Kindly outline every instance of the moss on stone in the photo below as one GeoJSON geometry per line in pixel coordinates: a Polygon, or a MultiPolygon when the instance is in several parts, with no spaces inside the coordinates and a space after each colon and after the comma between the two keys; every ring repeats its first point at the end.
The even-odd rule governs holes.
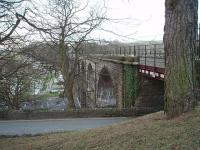
{"type": "Polygon", "coordinates": [[[137,97],[138,83],[138,73],[137,66],[129,65],[124,65],[124,107],[127,108],[133,107],[135,103],[136,95],[137,97]]]}

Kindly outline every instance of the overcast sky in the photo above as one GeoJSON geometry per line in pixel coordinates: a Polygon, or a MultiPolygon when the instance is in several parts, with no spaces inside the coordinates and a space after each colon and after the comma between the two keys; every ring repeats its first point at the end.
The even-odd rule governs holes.
{"type": "MultiPolygon", "coordinates": [[[[165,0],[104,0],[105,2],[107,7],[107,15],[108,17],[113,19],[117,19],[119,21],[114,21],[108,22],[103,24],[102,28],[110,31],[115,33],[116,35],[109,33],[110,32],[97,31],[92,34],[92,37],[94,37],[98,39],[105,39],[111,41],[117,40],[119,41],[126,42],[145,41],[149,41],[162,40],[163,38],[163,31],[165,19],[164,14],[165,16],[165,8],[164,6],[165,0]],[[122,36],[117,36],[120,35],[122,36]]],[[[88,1],[93,4],[90,5],[92,5],[98,3],[102,4],[103,0],[90,0],[88,1]]],[[[45,2],[45,0],[34,0],[37,1],[39,5],[40,4],[45,2]]],[[[80,1],[83,2],[84,0],[80,1]]]]}
{"type": "Polygon", "coordinates": [[[109,23],[104,25],[103,27],[110,30],[114,31],[119,34],[126,35],[130,35],[131,39],[124,38],[112,35],[113,34],[106,33],[102,34],[102,32],[96,33],[94,34],[95,36],[100,38],[104,38],[108,40],[120,40],[124,41],[143,40],[162,40],[163,36],[164,20],[165,22],[164,15],[165,9],[164,4],[165,0],[105,0],[108,7],[108,8],[107,12],[109,17],[117,19],[127,18],[129,19],[122,20],[119,24],[115,23],[109,23]],[[125,21],[124,23],[121,22],[125,21]]]}

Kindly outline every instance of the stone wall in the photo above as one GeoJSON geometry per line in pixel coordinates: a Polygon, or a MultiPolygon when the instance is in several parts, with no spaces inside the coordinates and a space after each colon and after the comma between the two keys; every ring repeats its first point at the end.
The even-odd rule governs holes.
{"type": "Polygon", "coordinates": [[[146,76],[141,75],[140,78],[140,82],[138,96],[136,99],[135,106],[138,114],[139,113],[143,113],[147,111],[151,111],[150,112],[159,110],[163,109],[164,105],[164,81],[154,79],[145,77],[146,76]]]}
{"type": "Polygon", "coordinates": [[[106,109],[79,109],[75,110],[65,111],[57,112],[59,111],[53,112],[39,112],[35,111],[31,112],[15,111],[8,111],[0,112],[0,120],[20,120],[24,119],[28,120],[33,119],[50,119],[69,118],[78,118],[97,117],[134,117],[135,115],[135,109],[125,109],[110,108],[106,109]]]}

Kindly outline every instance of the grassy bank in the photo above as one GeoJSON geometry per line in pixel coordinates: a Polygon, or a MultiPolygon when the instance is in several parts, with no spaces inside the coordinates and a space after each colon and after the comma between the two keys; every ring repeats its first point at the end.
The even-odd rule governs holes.
{"type": "Polygon", "coordinates": [[[64,149],[69,150],[98,149],[102,149],[106,150],[115,149],[122,149],[126,150],[133,149],[139,150],[144,149],[150,149],[154,150],[159,149],[176,149],[195,150],[200,148],[200,107],[199,107],[191,113],[187,113],[180,117],[173,120],[166,120],[163,112],[159,112],[134,119],[117,125],[107,126],[107,127],[77,132],[70,132],[51,134],[44,135],[40,136],[30,137],[3,138],[0,139],[0,149],[6,150],[7,149],[17,150],[24,149],[30,150],[31,149],[42,149],[51,150],[64,149]]]}

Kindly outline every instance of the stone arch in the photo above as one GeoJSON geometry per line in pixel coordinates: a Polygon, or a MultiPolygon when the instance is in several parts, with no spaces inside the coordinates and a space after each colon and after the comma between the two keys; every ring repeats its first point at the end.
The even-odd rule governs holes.
{"type": "Polygon", "coordinates": [[[95,85],[95,72],[91,64],[92,63],[89,63],[87,69],[87,79],[88,87],[88,91],[94,91],[95,85]]]}
{"type": "Polygon", "coordinates": [[[99,76],[99,77],[97,85],[97,106],[100,107],[111,107],[116,106],[116,98],[114,94],[114,84],[110,73],[107,67],[104,66],[100,71],[99,76]]]}

